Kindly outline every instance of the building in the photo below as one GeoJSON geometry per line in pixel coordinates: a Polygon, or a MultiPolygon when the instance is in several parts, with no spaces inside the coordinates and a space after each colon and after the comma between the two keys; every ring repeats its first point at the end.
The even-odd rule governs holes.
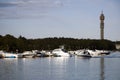
{"type": "Polygon", "coordinates": [[[100,37],[102,41],[104,38],[104,23],[105,17],[103,13],[103,10],[100,16],[100,37]]]}
{"type": "Polygon", "coordinates": [[[120,44],[116,44],[116,49],[119,50],[120,50],[120,44]]]}

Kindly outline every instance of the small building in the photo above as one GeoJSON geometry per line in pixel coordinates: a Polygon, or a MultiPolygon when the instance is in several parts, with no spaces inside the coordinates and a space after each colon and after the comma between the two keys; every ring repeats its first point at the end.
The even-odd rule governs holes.
{"type": "Polygon", "coordinates": [[[119,50],[120,50],[120,44],[116,44],[116,49],[119,50]]]}

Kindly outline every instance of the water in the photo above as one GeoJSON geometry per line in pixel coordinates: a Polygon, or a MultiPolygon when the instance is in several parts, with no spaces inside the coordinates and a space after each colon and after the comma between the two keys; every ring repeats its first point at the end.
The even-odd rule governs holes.
{"type": "Polygon", "coordinates": [[[67,58],[57,57],[39,58],[30,58],[12,59],[0,59],[0,80],[120,80],[120,52],[114,52],[108,56],[95,58],[87,58],[73,57],[67,58]]]}

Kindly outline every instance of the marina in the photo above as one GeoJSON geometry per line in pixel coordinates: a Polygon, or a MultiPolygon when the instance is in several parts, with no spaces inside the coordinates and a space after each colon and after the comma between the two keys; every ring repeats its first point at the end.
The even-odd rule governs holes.
{"type": "Polygon", "coordinates": [[[120,80],[120,36],[119,38],[120,32],[120,13],[120,0],[96,0],[92,1],[88,0],[0,0],[0,80],[120,80]]]}
{"type": "Polygon", "coordinates": [[[8,52],[10,53],[6,52],[5,52],[1,50],[0,53],[0,57],[3,58],[28,58],[43,57],[70,57],[74,56],[85,57],[92,57],[105,56],[110,54],[110,51],[104,50],[94,50],[84,49],[72,51],[66,51],[65,49],[59,48],[57,49],[56,49],[49,51],[41,50],[43,51],[35,50],[29,51],[25,51],[22,53],[12,53],[8,52]]]}
{"type": "Polygon", "coordinates": [[[33,58],[6,58],[0,59],[0,80],[49,80],[47,79],[52,80],[119,80],[120,78],[119,73],[120,75],[120,52],[116,51],[117,52],[112,52],[112,53],[106,56],[99,57],[87,58],[82,58],[77,56],[69,57],[45,57],[37,58],[39,57],[33,58]]]}

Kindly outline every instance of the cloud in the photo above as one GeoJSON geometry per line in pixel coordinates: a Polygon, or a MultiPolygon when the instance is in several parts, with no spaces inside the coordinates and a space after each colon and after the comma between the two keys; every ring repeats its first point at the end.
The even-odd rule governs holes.
{"type": "Polygon", "coordinates": [[[0,3],[0,7],[9,7],[16,6],[18,4],[8,3],[0,3]]]}
{"type": "Polygon", "coordinates": [[[62,0],[12,0],[8,2],[0,2],[0,19],[3,18],[32,18],[30,17],[34,18],[43,16],[43,14],[45,14],[50,10],[54,8],[57,8],[62,6],[63,5],[62,0]]]}

